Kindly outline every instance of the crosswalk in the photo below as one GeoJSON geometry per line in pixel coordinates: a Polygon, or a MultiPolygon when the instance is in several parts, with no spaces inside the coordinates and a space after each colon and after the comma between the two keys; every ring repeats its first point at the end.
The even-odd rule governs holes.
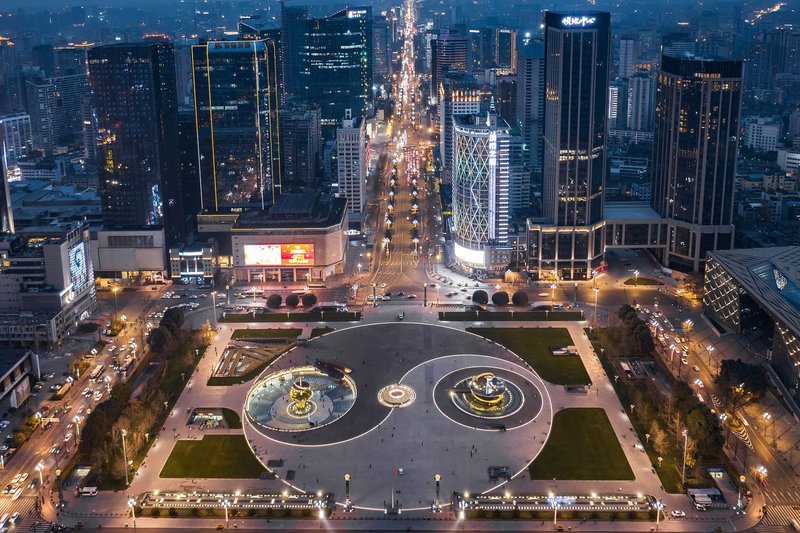
{"type": "Polygon", "coordinates": [[[755,529],[759,533],[777,533],[791,530],[790,523],[793,519],[800,521],[800,505],[778,505],[776,506],[768,506],[766,515],[755,529]]]}

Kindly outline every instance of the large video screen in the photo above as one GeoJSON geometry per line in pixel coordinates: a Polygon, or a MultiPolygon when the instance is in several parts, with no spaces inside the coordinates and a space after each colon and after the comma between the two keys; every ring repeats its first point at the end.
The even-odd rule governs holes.
{"type": "Polygon", "coordinates": [[[86,283],[88,278],[87,274],[86,257],[86,248],[82,240],[72,246],[68,251],[68,264],[70,277],[70,281],[73,286],[73,290],[77,290],[83,287],[86,283]]]}
{"type": "Polygon", "coordinates": [[[244,246],[244,262],[246,266],[306,266],[314,264],[314,244],[248,244],[244,246]]]}

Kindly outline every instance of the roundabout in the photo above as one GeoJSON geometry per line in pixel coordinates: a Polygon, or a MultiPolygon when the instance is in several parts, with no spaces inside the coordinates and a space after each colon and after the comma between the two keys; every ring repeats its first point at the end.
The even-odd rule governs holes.
{"type": "Polygon", "coordinates": [[[348,328],[320,337],[276,360],[253,384],[244,400],[243,419],[246,438],[256,457],[280,479],[298,491],[342,491],[345,475],[349,477],[350,498],[354,508],[384,512],[386,502],[399,501],[403,510],[428,509],[434,498],[435,474],[440,477],[442,495],[468,488],[492,491],[502,484],[489,479],[488,470],[502,467],[514,477],[521,474],[544,446],[553,416],[546,385],[512,352],[479,336],[443,326],[411,323],[385,323],[348,328]]]}

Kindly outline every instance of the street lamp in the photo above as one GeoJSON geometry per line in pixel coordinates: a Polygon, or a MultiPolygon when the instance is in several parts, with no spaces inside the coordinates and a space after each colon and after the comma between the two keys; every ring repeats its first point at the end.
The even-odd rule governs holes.
{"type": "Polygon", "coordinates": [[[596,326],[597,321],[598,301],[598,297],[600,289],[598,287],[594,287],[593,289],[595,298],[594,299],[594,325],[596,326]]]}
{"type": "Polygon", "coordinates": [[[133,520],[134,528],[136,528],[136,524],[135,507],[136,502],[135,498],[130,498],[128,501],[128,505],[131,511],[131,515],[133,520]]]}
{"type": "Polygon", "coordinates": [[[638,286],[638,283],[639,271],[637,270],[634,271],[635,281],[635,286],[638,286]]]}
{"type": "Polygon", "coordinates": [[[43,485],[43,471],[45,467],[43,463],[44,462],[40,462],[35,466],[35,470],[38,472],[40,481],[40,490],[43,485]]]}
{"type": "Polygon", "coordinates": [[[223,509],[224,507],[226,528],[228,527],[229,518],[228,517],[228,509],[230,505],[230,504],[229,500],[225,499],[223,499],[222,504],[223,509]]]}
{"type": "Polygon", "coordinates": [[[118,308],[118,302],[117,293],[119,292],[119,288],[120,287],[116,286],[112,288],[112,292],[114,295],[115,308],[114,313],[114,319],[112,323],[112,328],[113,328],[117,320],[118,308]]]}
{"type": "Polygon", "coordinates": [[[76,430],[76,438],[79,442],[80,440],[80,427],[81,417],[76,415],[73,419],[73,423],[75,424],[76,430]]]}
{"type": "Polygon", "coordinates": [[[350,498],[350,482],[351,476],[347,472],[344,476],[345,484],[345,512],[352,512],[353,510],[352,502],[350,498]]]}
{"type": "Polygon", "coordinates": [[[556,284],[554,283],[550,285],[551,291],[551,308],[553,304],[554,306],[554,295],[556,287],[556,284]]]}
{"type": "Polygon", "coordinates": [[[121,430],[122,439],[123,457],[124,461],[125,477],[126,487],[129,483],[128,472],[128,465],[127,458],[126,445],[125,438],[127,434],[126,428],[121,430]]]}
{"type": "Polygon", "coordinates": [[[687,452],[688,440],[688,432],[685,428],[682,432],[684,439],[683,459],[682,472],[682,484],[685,484],[686,457],[687,452]]]}
{"type": "Polygon", "coordinates": [[[362,268],[362,264],[360,263],[357,264],[357,265],[359,276],[361,275],[362,268]]]}
{"type": "Polygon", "coordinates": [[[660,515],[664,506],[663,502],[659,501],[661,500],[656,500],[655,506],[657,514],[656,519],[657,517],[656,526],[656,531],[660,530],[659,529],[660,519],[660,515]]]}
{"type": "Polygon", "coordinates": [[[216,303],[216,299],[217,291],[213,291],[209,294],[211,294],[212,300],[212,308],[213,326],[216,331],[217,328],[217,320],[216,303]]]}
{"type": "Polygon", "coordinates": [[[711,366],[711,359],[712,353],[715,349],[715,347],[711,345],[708,345],[706,348],[708,356],[708,365],[711,366]]]}
{"type": "Polygon", "coordinates": [[[557,524],[557,517],[558,501],[554,494],[550,493],[548,499],[552,506],[554,511],[554,518],[553,523],[555,527],[557,524]]]}

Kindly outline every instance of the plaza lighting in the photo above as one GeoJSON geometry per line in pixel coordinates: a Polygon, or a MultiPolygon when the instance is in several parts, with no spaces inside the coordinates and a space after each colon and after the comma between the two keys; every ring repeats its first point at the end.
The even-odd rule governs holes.
{"type": "MultiPolygon", "coordinates": [[[[131,515],[133,520],[134,528],[136,527],[136,524],[135,507],[136,502],[135,498],[130,498],[127,503],[131,511],[131,515]]],[[[126,471],[127,469],[127,464],[126,466],[126,471]]]]}
{"type": "Polygon", "coordinates": [[[228,509],[230,505],[230,504],[229,500],[225,499],[223,499],[222,504],[223,509],[224,507],[226,528],[228,527],[229,523],[228,509]]]}

